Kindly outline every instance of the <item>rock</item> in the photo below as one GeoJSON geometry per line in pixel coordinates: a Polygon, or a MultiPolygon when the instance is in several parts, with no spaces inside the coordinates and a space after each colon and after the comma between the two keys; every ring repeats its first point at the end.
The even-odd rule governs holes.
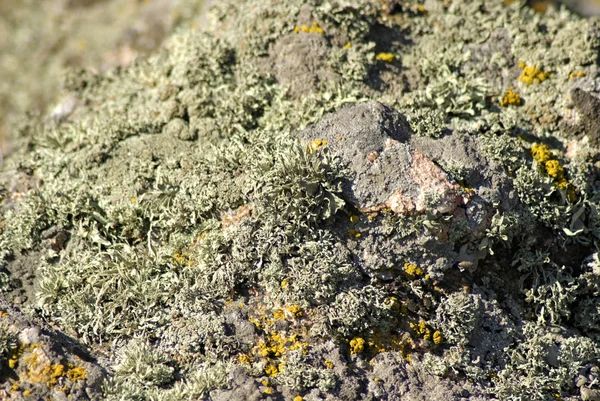
{"type": "Polygon", "coordinates": [[[433,210],[442,213],[451,213],[466,201],[459,192],[460,188],[446,173],[421,152],[408,144],[413,133],[405,117],[391,108],[378,102],[368,102],[345,107],[333,114],[327,116],[314,125],[299,133],[300,138],[309,146],[311,141],[321,141],[332,154],[340,158],[351,173],[343,185],[343,197],[363,212],[374,212],[388,207],[394,212],[408,215],[433,210]]]}

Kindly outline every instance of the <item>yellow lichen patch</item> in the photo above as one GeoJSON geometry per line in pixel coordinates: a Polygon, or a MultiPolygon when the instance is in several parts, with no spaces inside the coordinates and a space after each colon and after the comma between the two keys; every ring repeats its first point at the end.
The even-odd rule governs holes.
{"type": "Polygon", "coordinates": [[[134,197],[131,197],[130,199],[131,203],[136,203],[137,201],[138,200],[134,197]]]}
{"type": "Polygon", "coordinates": [[[298,305],[292,305],[286,308],[286,310],[295,318],[301,317],[303,316],[303,312],[301,307],[298,305]]]}
{"type": "Polygon", "coordinates": [[[532,146],[531,151],[533,157],[544,169],[547,175],[553,178],[556,186],[562,189],[568,189],[568,196],[571,201],[575,200],[575,194],[574,190],[566,178],[565,169],[557,159],[551,159],[552,154],[546,145],[536,143],[532,146]]]}
{"type": "Polygon", "coordinates": [[[320,150],[326,146],[328,142],[327,140],[316,139],[316,140],[311,141],[308,143],[307,150],[308,153],[313,154],[320,150]]]}
{"type": "Polygon", "coordinates": [[[352,355],[359,354],[363,352],[365,347],[365,341],[363,338],[359,337],[354,337],[350,342],[350,351],[352,355]]]}
{"type": "Polygon", "coordinates": [[[433,332],[427,325],[425,321],[422,320],[418,323],[410,323],[410,327],[414,330],[417,335],[425,340],[431,340],[433,336],[433,332]]]}
{"type": "Polygon", "coordinates": [[[349,49],[353,46],[352,45],[351,43],[347,43],[344,47],[347,49],[349,49]]]}
{"type": "Polygon", "coordinates": [[[27,346],[23,344],[18,347],[12,350],[10,354],[9,360],[8,362],[9,368],[14,369],[17,367],[19,358],[22,356],[25,351],[26,347],[27,346]]]}
{"type": "Polygon", "coordinates": [[[356,215],[351,215],[350,217],[350,221],[354,224],[358,223],[360,219],[360,217],[356,215]]]}
{"type": "Polygon", "coordinates": [[[349,229],[348,232],[348,234],[356,238],[360,238],[361,237],[361,233],[358,232],[354,229],[349,229]]]}
{"type": "Polygon", "coordinates": [[[280,285],[282,289],[284,289],[288,287],[289,283],[287,280],[283,280],[281,283],[281,285],[280,285]]]}
{"type": "Polygon", "coordinates": [[[533,145],[531,149],[531,153],[534,159],[539,163],[543,165],[545,163],[549,160],[552,155],[550,151],[546,145],[537,143],[533,145]]]}
{"type": "Polygon", "coordinates": [[[271,377],[276,377],[279,372],[279,370],[277,366],[273,365],[267,365],[265,369],[265,374],[266,374],[271,377]]]}
{"type": "Polygon", "coordinates": [[[569,74],[569,79],[581,78],[586,76],[588,74],[584,71],[574,71],[569,74]]]}
{"type": "Polygon", "coordinates": [[[9,317],[8,316],[8,313],[5,311],[0,310],[0,317],[5,318],[9,317]]]}
{"type": "Polygon", "coordinates": [[[23,391],[22,395],[25,397],[29,396],[31,393],[31,391],[30,390],[27,390],[23,391]]]}
{"type": "Polygon", "coordinates": [[[427,14],[428,11],[427,10],[424,6],[420,4],[416,4],[414,7],[416,11],[423,14],[427,14]]]}
{"type": "Polygon", "coordinates": [[[194,260],[189,254],[185,253],[181,252],[183,253],[176,253],[172,255],[172,259],[174,263],[175,264],[179,266],[190,266],[194,264],[194,260]]]}
{"type": "Polygon", "coordinates": [[[550,160],[545,163],[545,167],[547,174],[557,180],[563,181],[562,180],[564,177],[564,169],[558,160],[550,160]]]}
{"type": "Polygon", "coordinates": [[[251,356],[247,354],[242,354],[238,356],[238,362],[242,364],[251,364],[253,360],[251,356]]]}
{"type": "Polygon", "coordinates": [[[381,52],[376,55],[376,60],[381,61],[383,61],[387,63],[393,63],[395,56],[391,53],[385,52],[381,52]]]}
{"type": "Polygon", "coordinates": [[[329,369],[333,369],[334,365],[332,361],[328,360],[325,360],[324,362],[325,366],[329,369]]]}
{"type": "Polygon", "coordinates": [[[539,69],[537,65],[535,66],[527,66],[524,62],[520,62],[519,67],[523,70],[519,78],[520,81],[528,85],[535,83],[541,83],[549,78],[549,73],[539,69]]]}
{"type": "Polygon", "coordinates": [[[423,270],[417,266],[411,263],[405,263],[404,266],[404,270],[407,275],[412,276],[414,277],[423,275],[423,270]]]}
{"type": "Polygon", "coordinates": [[[522,104],[522,100],[519,94],[512,89],[514,88],[509,88],[507,92],[504,95],[500,103],[501,107],[506,107],[510,105],[518,106],[522,104]]]}
{"type": "Polygon", "coordinates": [[[67,372],[67,376],[69,380],[75,383],[76,382],[80,380],[85,380],[85,377],[86,378],[88,371],[82,367],[79,366],[75,367],[71,367],[67,372]]]}
{"type": "Polygon", "coordinates": [[[443,337],[440,331],[438,330],[436,330],[433,334],[433,340],[434,344],[438,345],[442,343],[443,341],[443,337]]]}
{"type": "Polygon", "coordinates": [[[297,33],[303,32],[308,33],[312,33],[323,34],[324,30],[320,27],[316,21],[313,21],[312,25],[311,26],[305,25],[300,26],[296,26],[294,30],[297,33]]]}
{"type": "Polygon", "coordinates": [[[283,320],[285,319],[285,315],[283,310],[280,309],[272,311],[274,319],[279,320],[283,320]]]}
{"type": "Polygon", "coordinates": [[[274,390],[272,388],[268,387],[264,389],[263,388],[263,393],[266,394],[270,395],[273,394],[274,390]]]}
{"type": "Polygon", "coordinates": [[[303,401],[303,397],[301,396],[298,396],[294,397],[293,401],[303,401]]]}
{"type": "Polygon", "coordinates": [[[65,366],[61,364],[52,364],[52,365],[45,367],[42,372],[42,378],[45,383],[49,386],[53,386],[58,384],[58,379],[65,376],[66,374],[65,370],[65,366]]]}

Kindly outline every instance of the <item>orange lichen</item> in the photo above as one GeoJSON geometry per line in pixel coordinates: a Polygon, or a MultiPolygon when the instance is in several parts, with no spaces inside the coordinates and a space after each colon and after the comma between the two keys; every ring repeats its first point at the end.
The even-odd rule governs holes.
{"type": "Polygon", "coordinates": [[[549,73],[539,69],[537,65],[533,66],[527,66],[524,62],[520,62],[519,67],[523,70],[519,78],[520,81],[528,85],[535,83],[541,83],[549,78],[549,73]]]}
{"type": "Polygon", "coordinates": [[[513,90],[515,88],[509,88],[507,92],[504,95],[500,103],[501,107],[506,107],[510,105],[518,106],[522,104],[522,100],[519,94],[513,90]]]}

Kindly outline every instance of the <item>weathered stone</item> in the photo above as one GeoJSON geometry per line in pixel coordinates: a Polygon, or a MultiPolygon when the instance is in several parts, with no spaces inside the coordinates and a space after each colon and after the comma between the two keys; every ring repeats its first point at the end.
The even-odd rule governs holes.
{"type": "Polygon", "coordinates": [[[326,148],[334,155],[339,157],[352,173],[343,184],[343,194],[346,199],[363,212],[373,212],[388,208],[396,213],[409,214],[422,213],[428,210],[435,210],[441,213],[451,213],[465,201],[459,192],[460,188],[446,173],[421,152],[408,144],[413,133],[405,117],[389,107],[377,102],[369,102],[345,107],[298,134],[305,143],[315,140],[327,141],[326,148]]]}

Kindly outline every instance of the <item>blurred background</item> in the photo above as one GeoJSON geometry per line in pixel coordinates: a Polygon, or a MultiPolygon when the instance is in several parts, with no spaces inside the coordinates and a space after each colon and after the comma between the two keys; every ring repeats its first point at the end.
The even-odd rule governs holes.
{"type": "MultiPolygon", "coordinates": [[[[24,112],[39,113],[60,103],[61,76],[67,68],[87,68],[100,73],[118,66],[127,66],[137,58],[150,52],[161,44],[165,38],[179,26],[200,26],[207,21],[204,17],[207,6],[216,0],[52,0],[48,1],[30,0],[0,0],[0,159],[10,151],[8,132],[15,129],[24,112]]],[[[544,12],[548,7],[563,4],[572,10],[584,16],[600,15],[600,0],[527,0],[527,5],[539,12],[544,12]]],[[[496,0],[511,3],[519,0],[496,0]]]]}

